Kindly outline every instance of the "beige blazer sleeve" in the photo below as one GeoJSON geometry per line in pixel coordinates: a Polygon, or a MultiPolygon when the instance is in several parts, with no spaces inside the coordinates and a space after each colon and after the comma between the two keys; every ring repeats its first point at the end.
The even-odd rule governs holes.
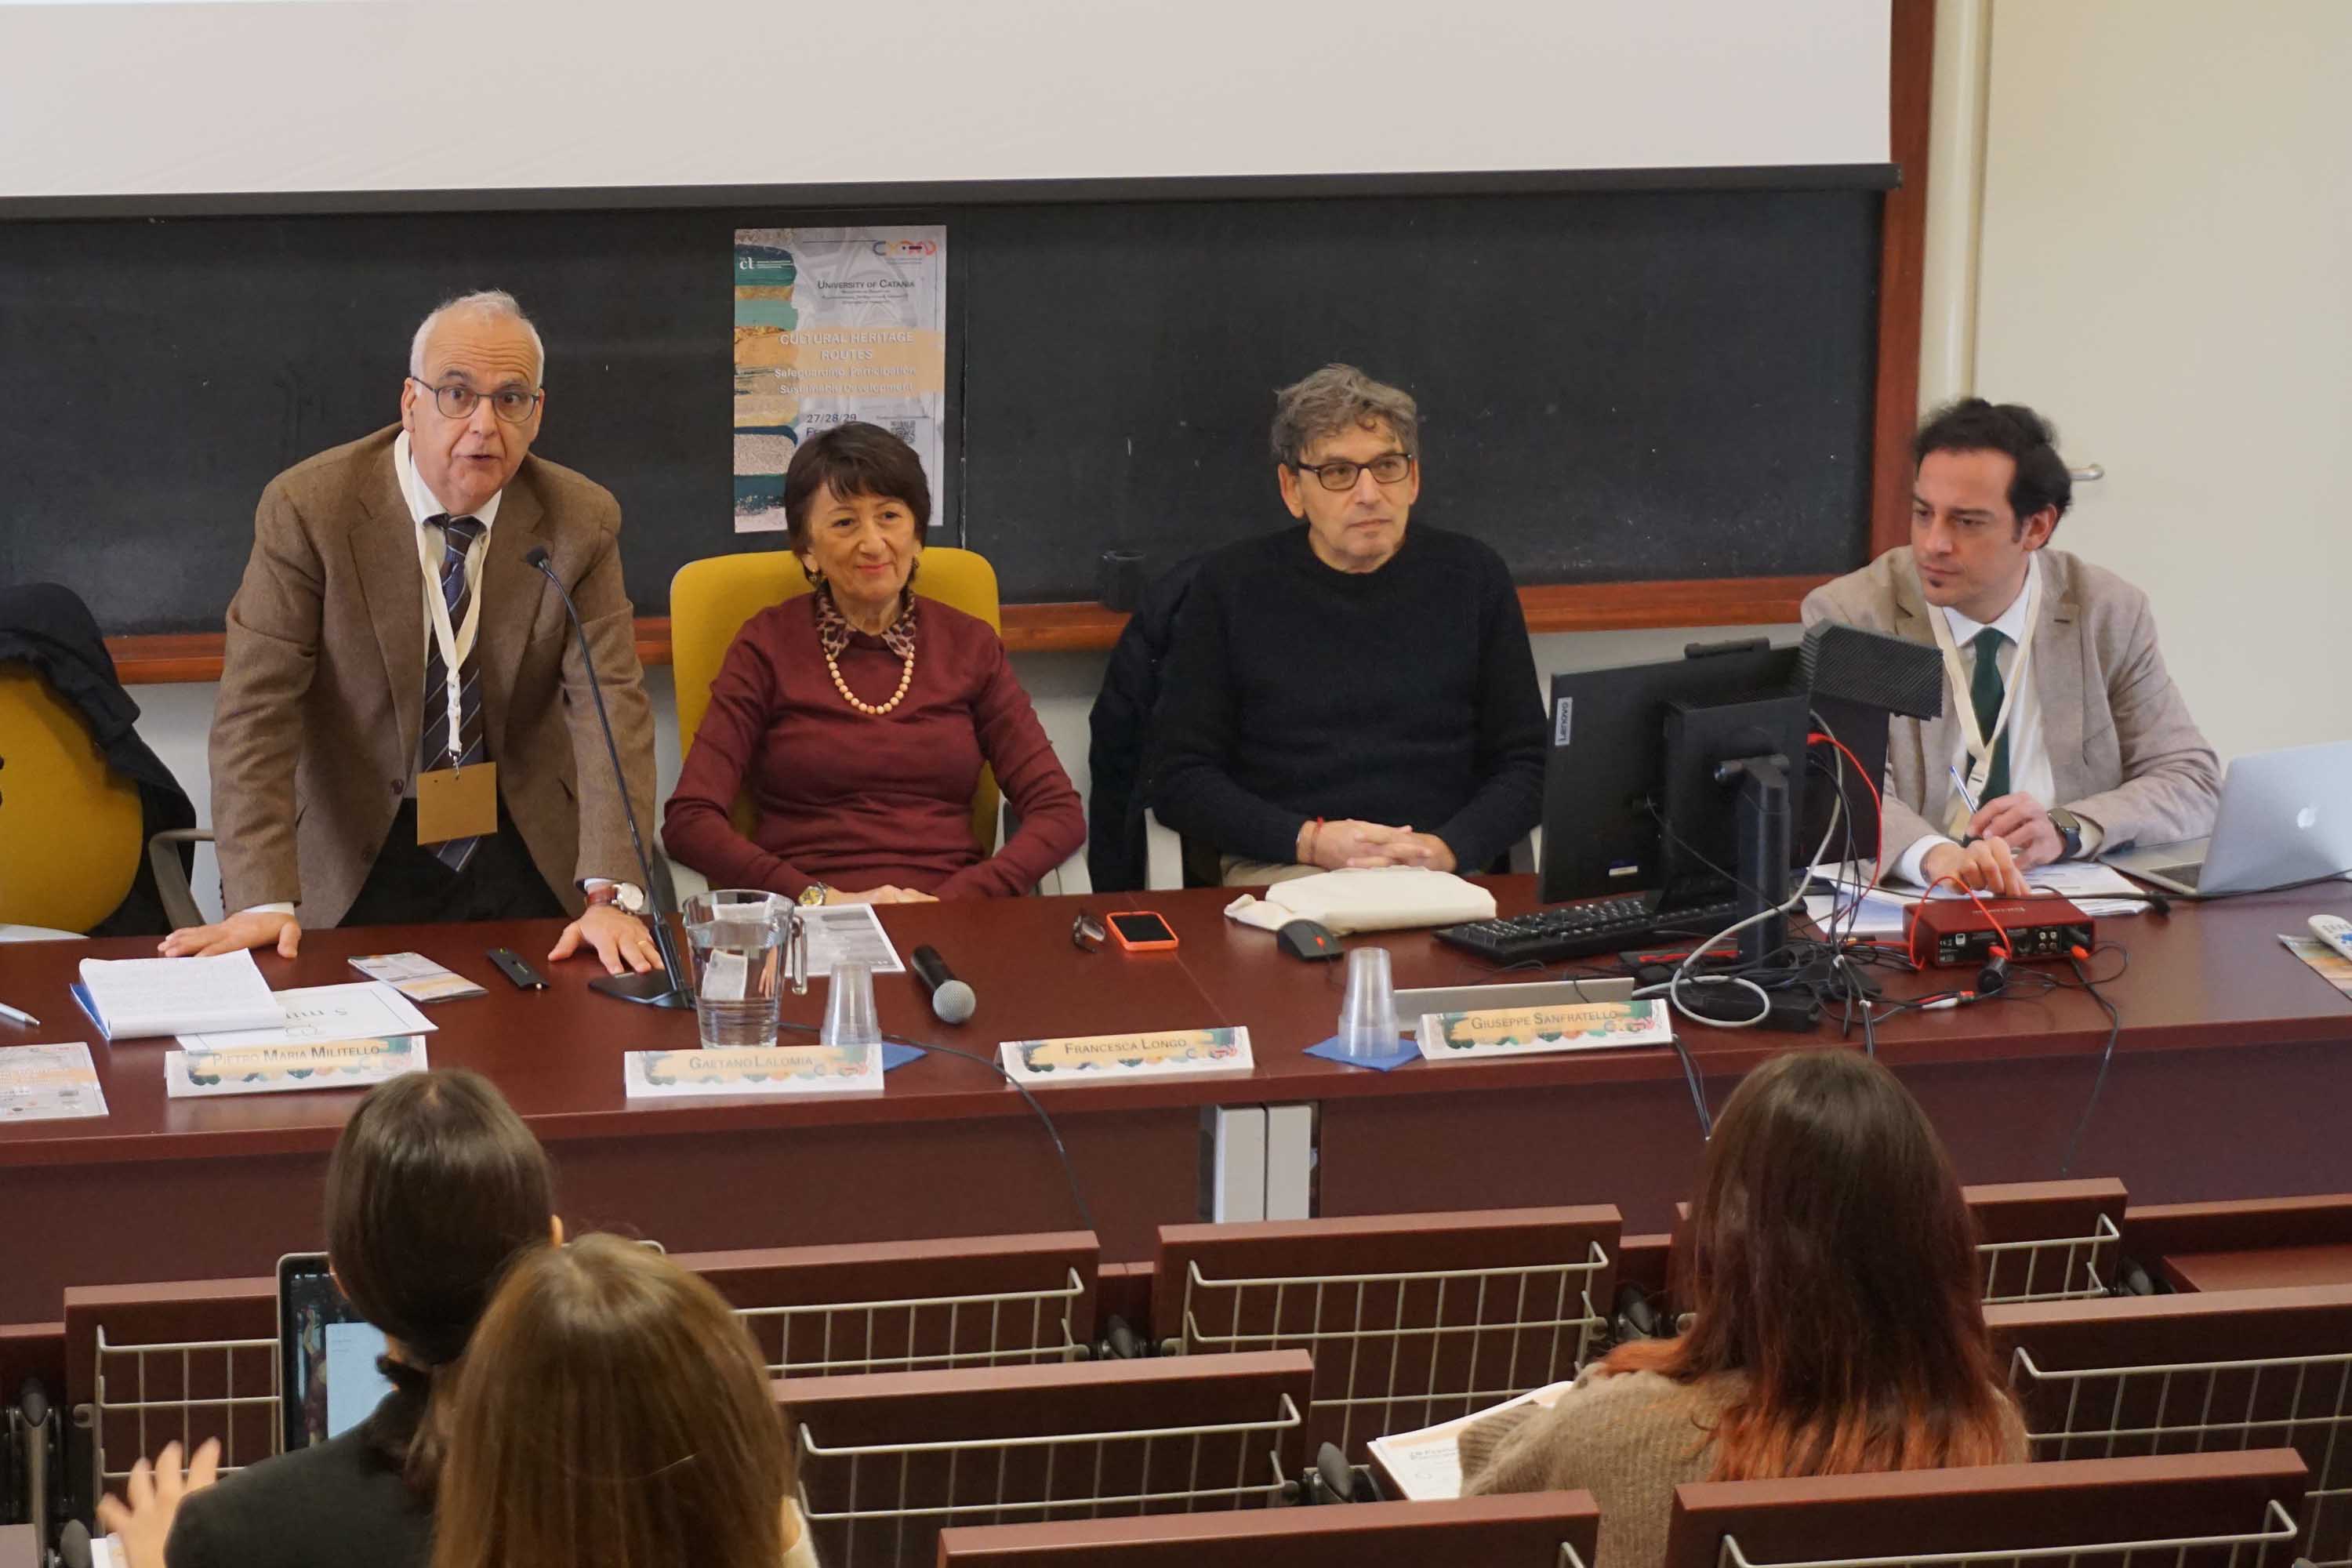
{"type": "MultiPolygon", "coordinates": [[[[2096,616],[2092,626],[2120,764],[2120,784],[2063,803],[2078,816],[2101,826],[2108,847],[2136,843],[2168,843],[2209,835],[2217,811],[2221,782],[2219,758],[2196,724],[2162,658],[2152,608],[2144,594],[2103,574],[2089,580],[2113,612],[2096,616]]],[[[2100,736],[2085,734],[2085,751],[2098,744],[2100,736]]]]}
{"type": "Polygon", "coordinates": [[[301,710],[317,666],[321,624],[323,570],[294,502],[282,487],[273,483],[257,504],[254,544],[244,576],[227,612],[223,672],[209,742],[212,821],[226,909],[236,910],[268,902],[298,900],[300,891],[295,836],[297,762],[302,737],[301,710]]]}

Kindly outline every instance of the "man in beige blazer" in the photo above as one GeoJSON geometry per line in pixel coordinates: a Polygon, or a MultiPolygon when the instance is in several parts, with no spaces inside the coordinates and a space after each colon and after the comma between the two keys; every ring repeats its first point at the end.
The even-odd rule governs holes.
{"type": "Polygon", "coordinates": [[[1882,829],[1887,874],[1923,884],[1951,876],[1972,887],[2021,896],[2032,868],[2137,842],[2170,842],[2210,834],[2220,788],[2219,764],[2166,670],[2147,595],[2112,574],[2047,544],[2071,501],[2071,479],[2047,424],[2030,408],[1969,398],[1935,413],[1916,436],[1912,542],[1812,592],[1801,606],[1805,624],[1833,620],[1939,647],[1948,670],[1945,715],[1932,721],[1892,720],[1882,829]]]}
{"type": "Polygon", "coordinates": [[[292,956],[302,927],[573,915],[550,959],[591,947],[611,971],[651,969],[658,955],[641,920],[636,863],[579,648],[557,589],[525,559],[538,546],[575,600],[592,646],[635,812],[647,818],[655,777],[652,727],[618,556],[619,506],[604,488],[528,452],[543,415],[543,348],[510,296],[484,292],[447,302],[418,329],[396,426],[308,459],[273,479],[258,504],[253,553],[227,616],[225,663],[211,738],[212,807],[226,919],[172,933],[161,950],[173,955],[269,946],[292,956]],[[426,841],[419,819],[420,777],[485,776],[482,762],[495,769],[495,826],[486,799],[473,816],[483,831],[426,841]]]}

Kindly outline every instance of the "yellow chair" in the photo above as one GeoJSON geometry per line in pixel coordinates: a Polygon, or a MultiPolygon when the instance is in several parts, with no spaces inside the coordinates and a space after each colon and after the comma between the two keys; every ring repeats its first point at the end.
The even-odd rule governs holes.
{"type": "Polygon", "coordinates": [[[29,667],[0,664],[0,922],[85,932],[112,913],[131,888],[144,844],[142,804],[138,787],[110,769],[81,716],[29,667]]]}
{"type": "MultiPolygon", "coordinates": [[[[795,554],[781,549],[714,557],[688,563],[675,574],[671,591],[672,658],[681,760],[689,750],[709,702],[709,689],[738,631],[755,613],[813,589],[795,554]]],[[[916,576],[916,593],[977,617],[1001,631],[998,579],[986,557],[960,548],[935,546],[922,550],[916,576]]],[[[974,842],[984,856],[996,850],[1001,795],[992,770],[983,765],[972,803],[971,827],[974,842]]],[[[749,792],[739,794],[730,812],[737,828],[748,836],[755,823],[749,792]]]]}

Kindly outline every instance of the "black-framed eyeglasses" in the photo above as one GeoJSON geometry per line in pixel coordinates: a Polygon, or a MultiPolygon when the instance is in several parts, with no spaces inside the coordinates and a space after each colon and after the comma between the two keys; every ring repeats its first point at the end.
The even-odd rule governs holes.
{"type": "MultiPolygon", "coordinates": [[[[409,379],[432,393],[438,410],[446,417],[461,420],[468,418],[486,395],[461,382],[435,386],[413,375],[409,379]]],[[[528,390],[518,387],[505,387],[487,395],[498,418],[518,425],[528,420],[542,398],[544,390],[528,390]]]]}
{"type": "Polygon", "coordinates": [[[1402,452],[1383,453],[1365,463],[1349,460],[1336,460],[1320,464],[1293,464],[1299,472],[1313,474],[1323,489],[1333,491],[1345,491],[1354,489],[1362,471],[1369,469],[1379,485],[1392,485],[1402,481],[1411,472],[1414,458],[1402,452]]]}

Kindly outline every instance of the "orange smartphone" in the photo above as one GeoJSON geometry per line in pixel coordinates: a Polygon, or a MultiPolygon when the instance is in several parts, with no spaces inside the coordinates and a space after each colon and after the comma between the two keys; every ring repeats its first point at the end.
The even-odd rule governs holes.
{"type": "Polygon", "coordinates": [[[1178,937],[1160,915],[1147,911],[1112,912],[1104,918],[1118,945],[1129,952],[1174,951],[1179,945],[1178,937]]]}

